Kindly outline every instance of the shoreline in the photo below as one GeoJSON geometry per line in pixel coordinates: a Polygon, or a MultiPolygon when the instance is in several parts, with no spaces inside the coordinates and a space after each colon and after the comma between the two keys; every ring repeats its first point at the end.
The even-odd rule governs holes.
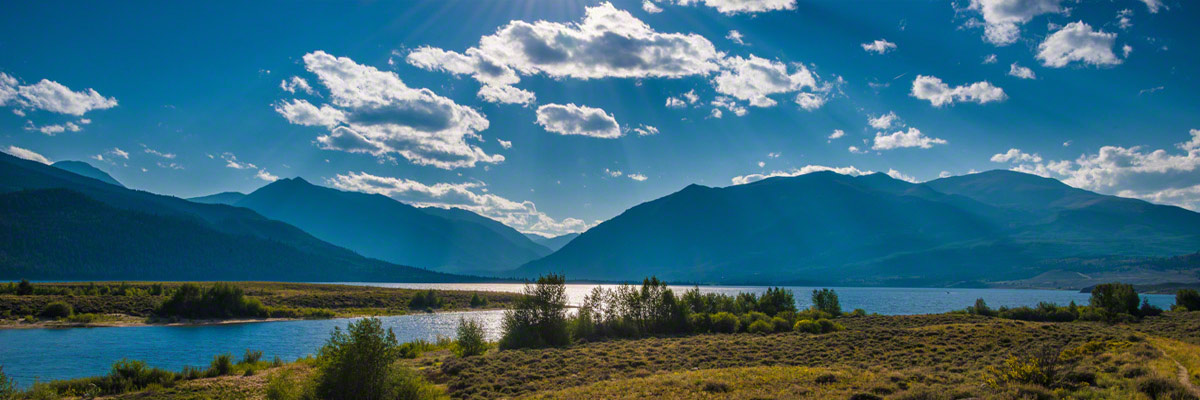
{"type": "Polygon", "coordinates": [[[126,315],[117,316],[121,320],[84,323],[77,323],[61,321],[40,321],[33,323],[12,322],[8,320],[0,321],[0,330],[49,329],[106,328],[155,327],[173,327],[208,326],[259,323],[316,320],[327,320],[350,319],[370,317],[392,317],[425,314],[442,314],[468,312],[478,312],[504,310],[504,308],[480,308],[478,309],[461,309],[441,310],[430,312],[416,312],[393,314],[364,314],[340,315],[330,318],[251,318],[196,320],[184,320],[169,322],[145,322],[145,318],[134,317],[126,315]]]}

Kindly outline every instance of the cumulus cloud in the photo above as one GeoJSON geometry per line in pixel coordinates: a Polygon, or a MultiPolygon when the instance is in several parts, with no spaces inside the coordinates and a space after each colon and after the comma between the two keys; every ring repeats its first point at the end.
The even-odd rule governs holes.
{"type": "Polygon", "coordinates": [[[142,146],[145,153],[148,154],[167,159],[175,159],[177,154],[166,152],[161,152],[157,150],[150,148],[143,144],[142,146]]]}
{"type": "Polygon", "coordinates": [[[504,156],[488,154],[470,141],[483,140],[478,132],[488,128],[489,122],[484,115],[473,109],[456,103],[427,89],[409,88],[395,73],[360,64],[349,58],[333,56],[323,51],[316,51],[303,56],[306,69],[317,77],[317,81],[329,91],[329,103],[318,107],[303,100],[282,101],[276,105],[276,111],[295,124],[325,127],[329,133],[317,137],[316,142],[323,149],[369,154],[383,158],[396,154],[417,165],[426,165],[444,169],[473,167],[478,163],[496,163],[504,161],[504,156]]]}
{"type": "Polygon", "coordinates": [[[495,85],[485,84],[479,90],[477,94],[479,98],[489,102],[503,104],[512,104],[531,105],[536,101],[536,97],[534,93],[508,85],[495,85]]]}
{"type": "Polygon", "coordinates": [[[639,127],[633,128],[633,132],[634,132],[640,136],[644,136],[657,135],[659,132],[658,128],[640,123],[639,127]]]}
{"type": "Polygon", "coordinates": [[[989,55],[985,57],[982,63],[985,64],[993,64],[997,62],[998,62],[998,56],[995,54],[989,54],[989,55]]]}
{"type": "Polygon", "coordinates": [[[897,131],[890,134],[886,134],[882,132],[877,132],[871,148],[874,150],[889,150],[901,148],[917,148],[928,149],[935,145],[944,144],[949,143],[944,139],[930,137],[925,135],[916,128],[911,127],[906,131],[897,131]]]}
{"type": "Polygon", "coordinates": [[[640,182],[644,181],[648,179],[645,175],[638,173],[633,173],[626,175],[631,179],[640,182]]]}
{"type": "Polygon", "coordinates": [[[7,148],[3,149],[4,152],[15,157],[44,164],[50,164],[50,162],[47,158],[36,152],[20,147],[10,145],[7,148]]]}
{"type": "Polygon", "coordinates": [[[696,94],[694,89],[675,97],[669,97],[666,102],[666,106],[670,108],[682,108],[687,106],[696,104],[699,100],[699,96],[696,94]]]}
{"type": "Polygon", "coordinates": [[[602,109],[572,104],[547,104],[539,107],[536,112],[537,116],[536,122],[548,131],[564,135],[579,135],[600,138],[613,139],[622,136],[620,126],[614,117],[602,109]]]}
{"type": "Polygon", "coordinates": [[[642,4],[643,10],[648,13],[653,14],[659,13],[663,11],[663,9],[654,3],[649,0],[644,0],[642,4]]]}
{"type": "Polygon", "coordinates": [[[743,34],[736,30],[730,30],[728,34],[726,35],[726,39],[738,44],[745,45],[743,34]]]}
{"type": "Polygon", "coordinates": [[[748,59],[738,56],[730,57],[722,60],[723,69],[712,81],[717,92],[748,102],[753,107],[768,107],[776,105],[777,101],[767,96],[782,93],[796,92],[805,89],[817,89],[817,77],[803,65],[793,65],[789,72],[787,64],[750,55],[748,59]]]}
{"type": "Polygon", "coordinates": [[[1020,66],[1016,63],[1012,63],[1009,70],[1008,75],[1024,79],[1036,79],[1035,73],[1029,68],[1020,66]]]}
{"type": "Polygon", "coordinates": [[[568,233],[583,231],[596,224],[573,218],[555,219],[538,210],[533,202],[527,201],[518,202],[487,192],[484,184],[475,182],[426,184],[408,179],[372,175],[364,172],[350,172],[346,174],[339,174],[327,181],[331,186],[343,190],[386,195],[400,201],[421,207],[462,208],[496,220],[523,232],[555,236],[568,233]]]}
{"type": "Polygon", "coordinates": [[[871,52],[878,54],[884,54],[888,52],[897,48],[897,45],[884,39],[878,39],[872,42],[860,44],[864,51],[871,52]]]}
{"type": "Polygon", "coordinates": [[[831,140],[838,139],[844,136],[845,134],[844,130],[839,129],[835,129],[828,137],[827,139],[831,140]]]}
{"type": "Polygon", "coordinates": [[[1116,56],[1113,50],[1117,34],[1095,30],[1086,23],[1080,21],[1070,23],[1047,37],[1038,47],[1038,52],[1036,56],[1044,66],[1059,68],[1066,66],[1074,61],[1094,66],[1107,66],[1121,64],[1122,60],[1116,56]]]}
{"type": "Polygon", "coordinates": [[[497,139],[497,141],[503,149],[509,149],[513,146],[511,141],[506,141],[501,139],[497,139]]]}
{"type": "MultiPolygon", "coordinates": [[[[68,122],[61,124],[54,124],[39,126],[33,125],[32,121],[28,121],[24,129],[31,131],[37,131],[50,136],[68,131],[73,132],[78,132],[82,130],[82,127],[73,122],[68,122]]],[[[80,123],[83,124],[90,123],[90,120],[81,120],[80,123]]]]}
{"type": "Polygon", "coordinates": [[[239,161],[234,154],[229,152],[226,152],[222,154],[221,153],[220,158],[226,162],[225,166],[228,168],[239,169],[255,169],[259,167],[251,163],[239,161]]]}
{"type": "Polygon", "coordinates": [[[60,83],[44,79],[32,85],[21,85],[16,78],[4,73],[0,73],[0,106],[12,106],[20,109],[43,110],[56,113],[80,116],[92,110],[116,107],[118,103],[114,97],[105,97],[93,89],[87,89],[80,91],[74,91],[60,83]]]}
{"type": "Polygon", "coordinates": [[[308,94],[314,94],[313,89],[305,79],[297,76],[294,76],[289,79],[281,81],[280,85],[281,89],[290,93],[296,93],[297,91],[308,94]]]}
{"type": "Polygon", "coordinates": [[[625,78],[666,77],[676,78],[686,76],[705,75],[720,68],[716,61],[718,54],[712,43],[697,34],[659,33],[627,12],[606,2],[586,9],[582,22],[574,23],[511,21],[491,35],[482,37],[478,45],[461,53],[428,47],[417,48],[407,56],[408,63],[422,68],[470,75],[481,82],[510,85],[519,82],[519,75],[544,75],[555,78],[587,79],[617,77],[625,78]]]}
{"type": "Polygon", "coordinates": [[[1037,154],[1031,154],[1025,153],[1020,150],[1015,148],[1011,148],[1005,153],[999,153],[992,156],[990,160],[991,162],[1000,163],[1024,163],[1031,162],[1036,163],[1042,161],[1042,157],[1037,154]]]}
{"type": "Polygon", "coordinates": [[[260,169],[255,173],[255,178],[268,182],[273,182],[279,179],[279,177],[270,173],[265,169],[260,169]]]}
{"type": "Polygon", "coordinates": [[[754,13],[783,10],[788,10],[795,9],[796,5],[796,0],[674,0],[676,4],[685,5],[690,5],[694,4],[703,5],[716,9],[718,12],[729,15],[743,13],[754,13]]]}
{"type": "Polygon", "coordinates": [[[871,127],[882,130],[891,128],[894,123],[898,121],[898,116],[893,112],[889,112],[889,113],[873,117],[868,117],[868,122],[871,127]]]}
{"type": "Polygon", "coordinates": [[[968,9],[977,12],[983,17],[985,32],[984,39],[1000,47],[1014,43],[1020,36],[1020,26],[1028,22],[1038,15],[1054,13],[1062,13],[1067,11],[1061,4],[1062,0],[971,0],[968,9]]]}
{"type": "Polygon", "coordinates": [[[1169,9],[1163,4],[1162,0],[1140,0],[1146,4],[1147,8],[1150,13],[1157,13],[1163,9],[1169,9]]]}
{"type": "Polygon", "coordinates": [[[918,75],[914,80],[911,95],[916,98],[930,101],[933,106],[939,107],[957,102],[972,102],[980,104],[1008,99],[1006,93],[1000,88],[986,81],[978,82],[965,86],[959,86],[951,87],[940,79],[933,76],[918,75]]]}
{"type": "Polygon", "coordinates": [[[1176,151],[1164,149],[1151,150],[1140,147],[1103,146],[1095,154],[1084,154],[1073,160],[1048,161],[1044,163],[1032,160],[1012,167],[1013,170],[1058,178],[1069,185],[1098,192],[1162,203],[1175,205],[1200,211],[1200,135],[1200,129],[1191,129],[1188,140],[1175,145],[1176,151]]]}
{"type": "Polygon", "coordinates": [[[769,178],[776,177],[791,177],[798,176],[815,172],[830,171],[843,175],[858,176],[872,173],[872,171],[866,170],[861,170],[853,166],[841,167],[831,167],[820,165],[807,165],[799,169],[795,168],[785,171],[775,171],[764,174],[754,174],[738,176],[731,179],[733,185],[738,185],[750,183],[769,178]]]}

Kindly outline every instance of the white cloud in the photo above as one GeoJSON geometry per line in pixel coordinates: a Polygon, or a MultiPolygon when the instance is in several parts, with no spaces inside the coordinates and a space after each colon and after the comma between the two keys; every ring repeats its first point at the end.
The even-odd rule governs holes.
{"type": "Polygon", "coordinates": [[[621,136],[621,129],[615,118],[601,109],[571,104],[548,104],[540,106],[537,110],[537,118],[536,122],[548,131],[565,135],[579,135],[600,138],[613,139],[621,136]]]}
{"type": "Polygon", "coordinates": [[[5,149],[3,149],[4,152],[15,157],[44,164],[50,164],[50,161],[42,155],[31,150],[10,145],[5,149]]]}
{"type": "Polygon", "coordinates": [[[882,130],[891,128],[896,121],[898,120],[898,116],[893,112],[892,112],[874,117],[868,117],[868,122],[871,127],[882,130]]]}
{"type": "Polygon", "coordinates": [[[794,168],[787,171],[775,171],[765,174],[752,174],[735,177],[731,179],[733,185],[740,185],[750,183],[769,178],[776,177],[791,177],[798,176],[815,172],[830,171],[843,175],[858,176],[873,173],[868,170],[861,170],[853,166],[841,167],[831,167],[820,165],[807,165],[798,169],[794,168]]]}
{"type": "Polygon", "coordinates": [[[260,169],[255,173],[255,178],[268,182],[273,182],[279,179],[279,177],[270,173],[265,169],[260,169]]]}
{"type": "Polygon", "coordinates": [[[837,139],[842,137],[846,134],[843,130],[839,129],[835,129],[828,137],[829,140],[832,140],[837,139]]]}
{"type": "Polygon", "coordinates": [[[1118,25],[1121,29],[1128,30],[1133,25],[1131,21],[1131,17],[1134,12],[1130,9],[1123,9],[1118,11],[1117,16],[1118,21],[1118,25]]]}
{"type": "Polygon", "coordinates": [[[1035,73],[1029,68],[1020,66],[1016,63],[1012,63],[1009,70],[1008,75],[1024,79],[1036,79],[1035,73]]]}
{"type": "Polygon", "coordinates": [[[695,104],[699,101],[699,97],[693,89],[677,97],[669,97],[666,102],[666,106],[670,108],[681,108],[695,104]]]}
{"type": "Polygon", "coordinates": [[[1045,66],[1058,68],[1066,66],[1074,61],[1095,66],[1105,66],[1121,64],[1122,60],[1117,57],[1113,51],[1117,34],[1093,30],[1090,25],[1080,21],[1070,23],[1061,29],[1048,36],[1038,47],[1039,52],[1036,56],[1045,66]]]}
{"type": "Polygon", "coordinates": [[[632,173],[634,174],[628,174],[627,176],[631,179],[635,181],[641,182],[646,180],[648,179],[645,175],[637,173],[632,173]]]}
{"type": "Polygon", "coordinates": [[[674,97],[668,97],[665,106],[669,108],[682,108],[686,106],[686,103],[682,100],[678,98],[674,97]]]}
{"type": "Polygon", "coordinates": [[[972,102],[983,104],[990,102],[1006,100],[1007,96],[1002,89],[986,81],[978,82],[965,86],[956,86],[952,88],[937,77],[932,76],[918,75],[914,80],[911,95],[917,98],[930,101],[933,106],[937,107],[958,102],[972,102]]]}
{"type": "Polygon", "coordinates": [[[80,91],[74,91],[57,82],[44,79],[32,85],[20,85],[16,78],[0,72],[0,106],[12,106],[24,109],[38,109],[63,114],[80,116],[92,110],[116,107],[118,103],[115,98],[103,96],[93,89],[87,89],[80,91]]]}
{"type": "Polygon", "coordinates": [[[1175,205],[1200,211],[1200,129],[1191,129],[1189,133],[1189,141],[1178,143],[1175,147],[1183,152],[1172,152],[1165,149],[1147,150],[1141,147],[1103,146],[1095,154],[1084,154],[1073,160],[1050,161],[1045,163],[1033,162],[1017,165],[1014,170],[1059,178],[1069,185],[1099,192],[1175,205]]]}
{"type": "Polygon", "coordinates": [[[666,77],[673,78],[707,74],[720,68],[716,62],[718,54],[713,44],[700,35],[657,32],[629,13],[606,2],[587,8],[583,20],[577,23],[511,21],[491,35],[482,37],[478,46],[461,53],[428,47],[419,48],[408,55],[407,62],[422,68],[471,75],[481,82],[511,84],[519,82],[519,75],[541,74],[555,78],[587,79],[617,77],[625,78],[666,77]]]}
{"type": "Polygon", "coordinates": [[[781,153],[777,152],[769,152],[767,155],[768,158],[779,158],[781,155],[781,153]]]}
{"type": "Polygon", "coordinates": [[[620,177],[623,175],[623,172],[619,170],[613,170],[606,168],[603,172],[613,178],[620,177]]]}
{"type": "Polygon", "coordinates": [[[879,54],[884,54],[888,52],[897,48],[897,45],[884,39],[878,39],[872,42],[860,44],[864,51],[873,52],[879,54]]]}
{"type": "Polygon", "coordinates": [[[663,11],[663,9],[654,3],[649,0],[644,0],[642,4],[643,10],[648,13],[653,14],[659,13],[663,11]]]}
{"type": "Polygon", "coordinates": [[[914,177],[900,172],[894,169],[890,169],[885,173],[894,179],[901,180],[912,183],[919,183],[920,181],[914,177]]]}
{"type": "Polygon", "coordinates": [[[737,103],[734,99],[723,96],[717,96],[710,104],[715,107],[711,115],[715,118],[721,118],[722,116],[721,107],[733,113],[737,116],[743,116],[749,111],[744,107],[737,103]]]}
{"type": "Polygon", "coordinates": [[[710,115],[712,118],[716,118],[719,119],[723,117],[723,113],[720,109],[714,108],[713,110],[712,108],[710,115]]]}
{"type": "Polygon", "coordinates": [[[797,95],[795,102],[803,109],[807,111],[811,111],[819,108],[825,104],[826,98],[817,94],[806,92],[802,92],[797,95]]]}
{"type": "Polygon", "coordinates": [[[421,207],[462,208],[496,220],[523,232],[555,236],[567,233],[583,231],[596,224],[573,218],[555,219],[538,210],[533,202],[528,201],[518,202],[487,192],[483,183],[439,183],[428,185],[407,179],[377,176],[361,172],[350,172],[344,175],[339,174],[327,181],[331,186],[343,190],[386,195],[395,199],[421,207]]]}
{"type": "Polygon", "coordinates": [[[1123,57],[1127,59],[1133,50],[1133,49],[1130,45],[1126,44],[1127,45],[1123,45],[1122,50],[1123,57]]]}
{"type": "Polygon", "coordinates": [[[738,44],[745,45],[744,39],[744,35],[739,32],[740,31],[734,30],[730,30],[728,34],[726,35],[726,39],[738,44]]]}
{"type": "Polygon", "coordinates": [[[145,153],[167,159],[176,159],[176,154],[165,152],[161,152],[143,145],[142,145],[145,153]]]}
{"type": "Polygon", "coordinates": [[[507,141],[497,138],[498,143],[500,144],[502,148],[506,149],[510,149],[512,147],[512,143],[511,141],[507,141]]]}
{"type": "Polygon", "coordinates": [[[114,148],[107,153],[108,154],[128,160],[129,158],[129,153],[119,148],[114,147],[114,148]]]}
{"type": "Polygon", "coordinates": [[[949,177],[954,176],[953,174],[947,171],[941,171],[939,174],[939,178],[945,178],[949,177]]]}
{"type": "Polygon", "coordinates": [[[696,94],[694,89],[690,90],[682,95],[684,99],[686,99],[688,104],[696,104],[699,100],[699,96],[696,94]]]}
{"type": "Polygon", "coordinates": [[[1030,162],[1037,163],[1042,161],[1042,157],[1036,153],[1032,154],[1025,153],[1020,150],[1015,148],[1011,148],[1005,153],[1001,153],[993,155],[990,160],[991,162],[1000,163],[1028,163],[1030,162]]]}
{"type": "Polygon", "coordinates": [[[473,167],[478,163],[498,163],[504,160],[503,155],[490,155],[469,141],[483,140],[478,132],[488,128],[490,122],[479,112],[426,89],[409,88],[395,73],[356,63],[350,58],[333,56],[322,51],[316,51],[303,56],[306,69],[317,77],[319,83],[329,90],[329,103],[317,107],[303,100],[278,103],[275,110],[294,124],[325,127],[329,133],[317,137],[317,145],[324,149],[369,154],[385,159],[396,153],[414,164],[447,169],[473,167]]]}
{"type": "Polygon", "coordinates": [[[753,107],[768,107],[776,105],[776,101],[767,96],[780,93],[796,92],[805,89],[817,89],[817,77],[803,65],[795,64],[789,74],[789,67],[781,62],[750,55],[748,59],[738,56],[730,57],[721,61],[723,69],[712,81],[717,92],[748,102],[753,107]]]}
{"type": "Polygon", "coordinates": [[[1157,13],[1163,9],[1169,9],[1162,2],[1162,0],[1140,0],[1145,3],[1150,13],[1157,13]]]}
{"type": "MultiPolygon", "coordinates": [[[[37,131],[50,136],[68,131],[73,132],[78,132],[83,129],[77,124],[73,122],[68,122],[61,124],[44,125],[39,127],[34,125],[29,120],[24,128],[24,130],[37,131]]],[[[90,124],[90,120],[85,120],[89,122],[90,124]]]]}
{"type": "Polygon", "coordinates": [[[972,0],[968,9],[979,12],[984,20],[985,34],[984,38],[989,42],[999,46],[1004,46],[1014,43],[1020,36],[1020,26],[1028,22],[1038,15],[1053,13],[1062,13],[1068,11],[1060,4],[1063,0],[972,0]]]}
{"type": "Polygon", "coordinates": [[[711,7],[724,14],[753,13],[795,9],[796,5],[796,0],[673,0],[678,4],[682,5],[701,4],[711,7]]]}
{"type": "Polygon", "coordinates": [[[311,95],[315,93],[305,78],[294,76],[289,79],[281,81],[280,85],[281,89],[290,93],[295,93],[298,91],[311,95]]]}
{"type": "Polygon", "coordinates": [[[640,136],[645,136],[656,135],[660,132],[656,127],[643,124],[636,128],[631,129],[640,136]]]}
{"type": "Polygon", "coordinates": [[[926,136],[916,128],[911,127],[906,131],[897,131],[891,134],[885,134],[881,132],[876,133],[871,149],[876,150],[888,150],[902,148],[919,148],[926,149],[930,148],[934,145],[947,144],[947,140],[926,136]]]}
{"type": "Polygon", "coordinates": [[[494,103],[530,105],[536,101],[536,97],[534,93],[508,85],[497,85],[485,84],[478,91],[477,96],[486,101],[494,103]]]}
{"type": "Polygon", "coordinates": [[[995,54],[989,54],[989,55],[985,57],[982,63],[985,64],[993,64],[997,62],[998,62],[998,56],[995,54]]]}
{"type": "Polygon", "coordinates": [[[226,152],[222,154],[221,153],[220,158],[226,162],[225,166],[228,168],[239,169],[257,169],[258,167],[251,163],[239,161],[233,153],[226,152]]]}

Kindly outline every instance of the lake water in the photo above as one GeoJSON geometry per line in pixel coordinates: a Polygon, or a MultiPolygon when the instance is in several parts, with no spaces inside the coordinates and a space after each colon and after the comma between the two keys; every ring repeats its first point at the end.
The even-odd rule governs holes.
{"type": "MultiPolygon", "coordinates": [[[[35,379],[48,380],[93,376],[107,373],[113,362],[125,358],[143,360],[152,366],[176,370],[187,366],[206,367],[214,355],[231,352],[238,359],[246,349],[262,350],[267,361],[276,356],[288,361],[315,353],[335,327],[345,327],[349,319],[333,319],[195,326],[157,326],[104,328],[18,329],[0,330],[0,367],[22,387],[28,387],[35,379]]],[[[1033,305],[1045,301],[1063,304],[1073,301],[1079,304],[1087,304],[1089,295],[1072,291],[993,289],[867,288],[835,288],[844,310],[859,308],[879,314],[917,314],[946,312],[972,305],[976,298],[984,298],[991,307],[1033,305]]],[[[419,339],[434,340],[439,336],[453,336],[460,317],[474,318],[484,324],[492,341],[498,338],[502,311],[469,312],[407,315],[381,318],[385,326],[392,329],[401,342],[419,339]]],[[[361,283],[367,285],[401,288],[471,290],[518,292],[524,286],[519,284],[393,284],[361,283]]],[[[767,287],[702,286],[700,291],[732,294],[740,292],[763,293],[767,287]]],[[[596,285],[567,284],[568,301],[577,305],[596,285]]],[[[795,292],[799,308],[808,308],[811,287],[789,287],[795,292]]],[[[1167,308],[1175,301],[1171,295],[1146,295],[1152,304],[1167,308]]],[[[691,286],[673,287],[677,293],[691,286]]]]}

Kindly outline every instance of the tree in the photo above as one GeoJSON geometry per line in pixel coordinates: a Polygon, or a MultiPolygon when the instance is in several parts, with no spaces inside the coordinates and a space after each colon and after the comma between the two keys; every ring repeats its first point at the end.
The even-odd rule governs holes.
{"type": "Polygon", "coordinates": [[[352,399],[375,400],[406,398],[426,398],[431,389],[415,374],[402,367],[392,365],[402,357],[396,338],[390,329],[385,330],[378,318],[366,318],[350,323],[346,331],[336,328],[328,341],[318,352],[318,371],[315,379],[315,390],[318,398],[332,400],[352,399]]]}
{"type": "Polygon", "coordinates": [[[1194,289],[1181,289],[1176,294],[1176,305],[1184,308],[1189,311],[1200,311],[1200,292],[1194,289]]]}
{"type": "Polygon", "coordinates": [[[841,309],[837,294],[831,289],[824,288],[826,289],[813,290],[812,295],[813,309],[827,313],[832,316],[836,317],[841,315],[841,309]]]}
{"type": "Polygon", "coordinates": [[[19,295],[33,295],[33,286],[28,280],[22,279],[17,287],[16,294],[19,295]]]}
{"type": "Polygon", "coordinates": [[[478,293],[475,293],[470,300],[469,307],[476,308],[486,306],[488,303],[486,299],[479,296],[478,293]]]}
{"type": "Polygon", "coordinates": [[[1111,321],[1117,318],[1122,314],[1137,315],[1140,302],[1140,298],[1132,286],[1133,285],[1118,283],[1098,284],[1092,291],[1091,297],[1089,302],[1091,306],[1100,309],[1104,313],[1107,319],[1111,321]]]}
{"type": "Polygon", "coordinates": [[[505,312],[502,325],[504,333],[500,341],[500,349],[530,348],[567,345],[571,339],[567,327],[565,284],[565,276],[556,274],[549,274],[538,278],[534,284],[526,284],[523,294],[510,309],[505,312]]]}
{"type": "Polygon", "coordinates": [[[794,296],[792,291],[782,288],[768,288],[766,292],[758,300],[758,310],[770,316],[774,316],[780,312],[790,311],[793,312],[797,311],[796,309],[794,296]]]}
{"type": "Polygon", "coordinates": [[[15,381],[8,378],[6,374],[2,371],[4,367],[0,366],[0,399],[6,400],[15,398],[17,391],[15,381]]]}
{"type": "Polygon", "coordinates": [[[482,324],[473,319],[460,318],[459,325],[457,329],[456,350],[457,355],[461,357],[467,357],[484,354],[488,347],[485,337],[485,333],[482,324]]]}

